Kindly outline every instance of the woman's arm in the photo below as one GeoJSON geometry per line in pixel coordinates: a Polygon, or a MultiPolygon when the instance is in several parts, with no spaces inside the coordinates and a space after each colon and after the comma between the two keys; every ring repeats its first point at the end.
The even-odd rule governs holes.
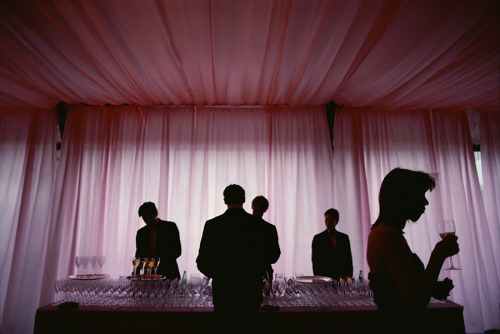
{"type": "Polygon", "coordinates": [[[388,228],[384,228],[381,233],[376,234],[376,238],[372,238],[372,248],[374,243],[380,254],[404,301],[411,309],[418,310],[426,307],[428,304],[436,284],[439,273],[446,257],[458,253],[458,245],[454,236],[450,236],[439,242],[437,244],[432,253],[428,264],[422,276],[418,277],[413,266],[411,258],[412,254],[404,238],[396,229],[388,228]]]}

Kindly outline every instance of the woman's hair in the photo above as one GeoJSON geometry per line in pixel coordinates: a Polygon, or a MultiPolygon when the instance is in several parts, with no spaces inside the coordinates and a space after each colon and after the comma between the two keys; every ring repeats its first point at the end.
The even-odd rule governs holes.
{"type": "Polygon", "coordinates": [[[408,219],[408,214],[407,209],[410,202],[414,200],[416,194],[434,189],[436,181],[434,176],[424,172],[399,168],[395,168],[386,175],[381,185],[379,196],[379,216],[371,228],[374,228],[382,222],[392,225],[396,225],[408,219]]]}

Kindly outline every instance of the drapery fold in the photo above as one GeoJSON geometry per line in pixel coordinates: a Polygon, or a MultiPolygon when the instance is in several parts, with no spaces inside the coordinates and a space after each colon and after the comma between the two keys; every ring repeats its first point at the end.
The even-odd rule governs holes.
{"type": "Polygon", "coordinates": [[[325,105],[333,100],[340,105],[377,108],[382,110],[423,109],[498,110],[500,103],[500,28],[500,3],[495,0],[465,1],[461,0],[377,1],[349,0],[210,0],[170,0],[148,1],[136,0],[18,1],[0,1],[0,74],[0,106],[32,106],[50,108],[62,100],[70,104],[111,105],[325,105]]]}
{"type": "Polygon", "coordinates": [[[344,229],[350,236],[352,242],[363,247],[353,250],[354,265],[364,262],[367,238],[371,227],[378,215],[378,192],[384,176],[395,167],[407,168],[437,174],[438,179],[436,189],[426,195],[430,203],[425,213],[416,224],[409,224],[405,229],[410,248],[426,263],[435,244],[440,240],[434,223],[440,219],[455,219],[461,252],[453,259],[463,269],[459,271],[442,271],[441,276],[450,276],[456,286],[450,298],[464,306],[464,315],[467,332],[478,332],[499,327],[498,308],[500,281],[492,254],[500,241],[500,237],[494,228],[488,226],[475,166],[467,120],[465,113],[456,111],[404,111],[374,112],[368,109],[343,108],[336,114],[334,136],[334,194],[335,204],[344,214],[345,225],[344,229]]]}
{"type": "Polygon", "coordinates": [[[0,115],[0,210],[2,217],[0,228],[0,267],[2,271],[0,282],[0,323],[1,333],[32,333],[35,310],[39,307],[42,273],[45,263],[44,255],[47,239],[47,229],[50,224],[48,219],[52,205],[51,195],[56,169],[56,122],[54,110],[25,109],[6,109],[0,115]]]}
{"type": "Polygon", "coordinates": [[[497,199],[499,173],[496,168],[498,113],[482,114],[481,139],[485,185],[483,205],[473,158],[465,113],[437,110],[372,112],[368,109],[340,108],[335,119],[334,153],[333,157],[323,107],[271,108],[190,107],[182,108],[124,106],[102,107],[74,106],[68,112],[59,163],[56,167],[56,123],[54,110],[12,110],[1,114],[0,130],[1,204],[5,216],[1,225],[0,257],[6,278],[0,281],[1,330],[11,333],[31,333],[33,326],[34,312],[38,306],[53,301],[53,281],[75,272],[74,255],[106,255],[105,272],[115,275],[129,275],[136,231],[142,224],[136,212],[141,202],[150,200],[157,203],[161,218],[175,221],[179,227],[183,249],[179,264],[181,270],[197,271],[194,263],[204,221],[224,211],[221,191],[229,183],[239,183],[247,189],[246,209],[250,212],[250,203],[255,195],[265,195],[270,201],[270,209],[263,217],[277,226],[282,254],[274,270],[289,275],[311,272],[310,251],[312,236],[324,229],[323,212],[333,206],[340,210],[339,230],[350,234],[355,271],[368,270],[365,264],[366,241],[371,225],[378,213],[377,197],[381,180],[390,169],[397,166],[438,173],[438,186],[428,196],[430,204],[420,222],[408,226],[406,236],[411,247],[426,262],[438,237],[434,223],[437,219],[452,217],[456,221],[461,251],[454,259],[462,271],[440,273],[454,280],[453,300],[463,305],[467,332],[478,332],[499,327],[497,312],[499,296],[498,254],[499,234],[497,199]]]}
{"type": "MultiPolygon", "coordinates": [[[[496,236],[500,236],[500,144],[500,111],[487,113],[480,114],[480,137],[482,168],[483,181],[484,187],[483,191],[488,227],[492,235],[496,236]]],[[[498,277],[500,277],[500,242],[493,243],[493,256],[498,277]]]]}
{"type": "Polygon", "coordinates": [[[322,212],[332,204],[332,194],[328,185],[332,183],[331,151],[324,107],[270,108],[137,107],[133,106],[107,107],[80,107],[69,108],[64,134],[48,243],[47,262],[50,266],[45,275],[42,300],[49,303],[54,292],[49,288],[54,279],[66,276],[74,271],[74,255],[106,255],[106,272],[115,275],[127,275],[132,271],[131,262],[135,249],[135,233],[143,224],[137,213],[138,208],[145,200],[157,203],[160,218],[176,222],[179,228],[183,252],[178,261],[181,271],[197,272],[195,261],[204,222],[226,210],[221,191],[231,183],[237,183],[244,187],[247,195],[245,209],[251,212],[251,200],[258,195],[264,195],[270,200],[270,207],[264,218],[276,225],[281,238],[282,258],[275,266],[275,272],[310,272],[310,242],[314,233],[322,229],[322,212]]]}

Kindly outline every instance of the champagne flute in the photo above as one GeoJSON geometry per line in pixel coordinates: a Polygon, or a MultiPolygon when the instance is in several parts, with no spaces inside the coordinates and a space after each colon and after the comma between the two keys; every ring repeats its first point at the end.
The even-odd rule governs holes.
{"type": "MultiPolygon", "coordinates": [[[[443,239],[448,235],[455,235],[456,230],[455,225],[453,220],[443,220],[437,222],[437,229],[441,239],[443,239]]],[[[458,268],[454,266],[452,260],[452,256],[449,257],[450,267],[445,269],[446,270],[459,270],[462,268],[458,268]]]]}
{"type": "Polygon", "coordinates": [[[133,264],[134,269],[133,270],[133,278],[137,277],[136,276],[136,272],[139,265],[141,261],[140,262],[140,258],[134,258],[132,262],[133,264]]]}
{"type": "Polygon", "coordinates": [[[148,259],[147,260],[147,274],[149,279],[151,279],[151,273],[154,266],[155,260],[155,258],[150,258],[148,259]]]}
{"type": "Polygon", "coordinates": [[[145,267],[147,262],[147,258],[143,258],[141,263],[142,269],[141,271],[143,276],[145,276],[145,267]]]}
{"type": "Polygon", "coordinates": [[[160,258],[156,258],[155,264],[154,266],[154,270],[155,276],[157,275],[157,271],[160,263],[160,258]]]}

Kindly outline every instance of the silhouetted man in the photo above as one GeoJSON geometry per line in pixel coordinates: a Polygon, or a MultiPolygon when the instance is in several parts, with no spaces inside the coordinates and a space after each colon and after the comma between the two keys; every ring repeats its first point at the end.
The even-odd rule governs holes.
{"type": "Polygon", "coordinates": [[[313,274],[319,276],[327,276],[337,280],[347,277],[352,277],[353,272],[352,257],[350,243],[348,235],[335,230],[339,220],[339,212],[335,209],[331,208],[324,213],[325,219],[326,230],[314,236],[312,244],[312,252],[313,274]]]}
{"type": "MultiPolygon", "coordinates": [[[[262,219],[263,215],[269,207],[269,203],[267,199],[263,196],[258,196],[253,199],[252,203],[252,207],[253,215],[258,217],[262,219]]],[[[271,239],[276,241],[272,243],[279,247],[273,251],[273,254],[280,254],[277,231],[275,225],[269,224],[268,232],[271,239]]],[[[271,264],[269,264],[264,275],[264,276],[270,283],[273,279],[273,274],[274,272],[271,264]]]]}
{"type": "Polygon", "coordinates": [[[181,245],[179,233],[177,226],[174,222],[164,221],[158,218],[158,211],[154,203],[150,202],[145,202],[139,207],[138,214],[147,225],[137,231],[136,238],[136,251],[135,256],[142,258],[160,258],[160,263],[157,272],[158,275],[163,275],[170,279],[180,278],[180,275],[176,259],[181,255],[181,245]]]}
{"type": "Polygon", "coordinates": [[[231,184],[223,191],[224,201],[228,208],[223,214],[207,221],[205,225],[196,262],[199,270],[205,275],[212,278],[213,298],[216,327],[219,331],[226,333],[255,332],[258,312],[262,299],[262,278],[268,264],[276,262],[280,254],[275,251],[279,247],[276,240],[272,240],[268,235],[269,224],[261,219],[246,212],[242,207],[245,200],[245,190],[239,185],[231,184]]]}

